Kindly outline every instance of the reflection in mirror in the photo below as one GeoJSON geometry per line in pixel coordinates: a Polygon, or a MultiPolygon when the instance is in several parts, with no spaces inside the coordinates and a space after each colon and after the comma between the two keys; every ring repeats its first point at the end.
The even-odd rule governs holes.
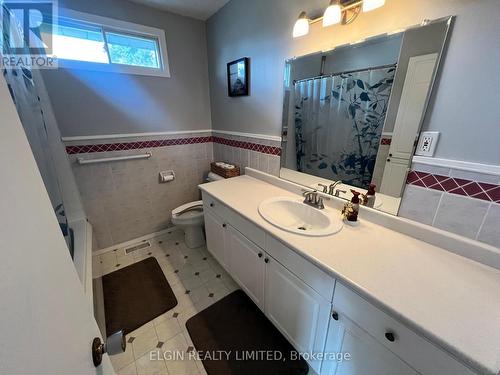
{"type": "Polygon", "coordinates": [[[308,55],[288,60],[285,69],[281,169],[280,177],[341,198],[350,199],[353,189],[365,194],[371,185],[376,191],[375,199],[370,199],[366,202],[369,206],[393,214],[397,214],[407,175],[436,75],[452,18],[448,17],[400,32],[378,36],[362,42],[338,47],[331,51],[308,55]]]}

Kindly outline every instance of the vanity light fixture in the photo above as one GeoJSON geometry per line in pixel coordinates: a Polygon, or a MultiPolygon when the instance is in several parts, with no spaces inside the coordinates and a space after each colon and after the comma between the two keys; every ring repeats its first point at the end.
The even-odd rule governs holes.
{"type": "Polygon", "coordinates": [[[385,0],[330,0],[329,4],[324,13],[323,16],[313,19],[309,19],[306,12],[302,11],[294,25],[292,34],[294,38],[300,37],[309,34],[309,25],[322,21],[323,27],[339,24],[346,25],[352,23],[357,17],[361,11],[366,12],[373,10],[382,6],[385,4],[385,0]]]}
{"type": "Polygon", "coordinates": [[[306,35],[309,33],[309,20],[306,13],[304,11],[300,13],[299,17],[295,23],[293,29],[293,36],[294,38],[306,35]]]}
{"type": "Polygon", "coordinates": [[[341,21],[342,15],[342,11],[340,5],[340,1],[338,0],[331,0],[329,5],[325,11],[323,15],[323,27],[325,27],[340,23],[341,21]]]}

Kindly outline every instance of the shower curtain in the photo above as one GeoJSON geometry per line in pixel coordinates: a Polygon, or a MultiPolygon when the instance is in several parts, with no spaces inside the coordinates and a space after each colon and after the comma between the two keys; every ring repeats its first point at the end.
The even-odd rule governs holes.
{"type": "Polygon", "coordinates": [[[304,80],[295,82],[295,134],[297,170],[305,173],[332,180],[340,180],[347,184],[366,189],[371,181],[395,72],[394,66],[304,80]]]}
{"type": "MultiPolygon", "coordinates": [[[[48,133],[44,113],[41,106],[39,94],[34,77],[35,72],[25,67],[4,67],[3,72],[3,78],[6,82],[30,145],[32,151],[52,205],[54,212],[66,241],[71,255],[73,257],[73,248],[74,240],[73,231],[69,226],[66,211],[63,201],[61,188],[48,138],[48,133]]],[[[10,36],[16,40],[16,45],[22,45],[22,32],[18,28],[12,27],[10,36]]],[[[7,44],[0,49],[0,58],[3,50],[8,52],[12,51],[11,47],[8,43],[10,38],[4,38],[7,44]]],[[[10,12],[6,7],[2,6],[2,12],[10,12]]]]}

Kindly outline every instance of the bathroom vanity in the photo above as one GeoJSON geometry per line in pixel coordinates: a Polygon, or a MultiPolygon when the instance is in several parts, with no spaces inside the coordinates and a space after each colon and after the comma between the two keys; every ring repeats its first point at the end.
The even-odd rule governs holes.
{"type": "MultiPolygon", "coordinates": [[[[430,374],[441,375],[472,374],[497,374],[500,368],[500,270],[468,259],[434,245],[440,243],[456,244],[461,238],[416,224],[412,236],[411,222],[367,209],[361,209],[359,226],[344,226],[340,232],[331,235],[313,237],[282,230],[263,219],[257,210],[262,201],[274,197],[300,198],[300,186],[247,168],[247,175],[222,181],[201,185],[205,215],[205,223],[208,249],[247,294],[297,350],[303,353],[311,368],[318,374],[430,374]],[[344,353],[342,360],[335,360],[334,353],[344,353]],[[387,227],[404,229],[405,235],[387,227]]],[[[494,259],[498,255],[492,247],[470,241],[461,247],[484,254],[484,259],[494,259]]],[[[341,200],[332,197],[324,203],[330,211],[340,214],[341,200]]]]}

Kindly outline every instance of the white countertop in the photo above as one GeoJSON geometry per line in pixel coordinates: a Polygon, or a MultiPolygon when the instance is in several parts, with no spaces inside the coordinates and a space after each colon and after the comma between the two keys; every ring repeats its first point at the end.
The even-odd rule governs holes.
{"type": "Polygon", "coordinates": [[[271,225],[258,214],[258,206],[263,200],[275,196],[298,197],[289,191],[247,175],[201,185],[202,189],[263,229],[338,279],[346,283],[393,316],[482,373],[497,375],[500,370],[500,271],[496,269],[457,255],[430,244],[367,221],[360,217],[360,225],[355,227],[345,225],[339,233],[330,236],[313,238],[287,232],[271,225]]]}

